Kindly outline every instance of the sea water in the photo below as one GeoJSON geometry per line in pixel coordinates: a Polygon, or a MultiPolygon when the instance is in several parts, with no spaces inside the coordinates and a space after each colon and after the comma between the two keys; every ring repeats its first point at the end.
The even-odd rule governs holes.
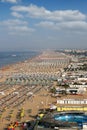
{"type": "Polygon", "coordinates": [[[10,52],[0,52],[0,68],[7,65],[17,63],[17,62],[24,61],[33,57],[39,54],[39,52],[35,51],[23,52],[19,52],[13,51],[15,52],[8,51],[10,52]]]}

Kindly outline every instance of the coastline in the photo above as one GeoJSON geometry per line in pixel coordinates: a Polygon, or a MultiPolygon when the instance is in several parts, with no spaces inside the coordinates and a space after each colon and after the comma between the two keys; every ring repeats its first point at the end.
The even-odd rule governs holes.
{"type": "MultiPolygon", "coordinates": [[[[63,67],[69,64],[68,62],[68,58],[65,56],[58,53],[52,52],[44,52],[39,55],[32,58],[31,59],[16,63],[17,64],[10,65],[0,70],[3,75],[2,79],[0,80],[3,83],[0,89],[6,95],[0,95],[0,97],[2,105],[0,109],[1,109],[1,119],[0,119],[2,123],[1,127],[7,127],[6,123],[7,124],[9,124],[9,122],[13,121],[18,121],[22,122],[28,120],[33,120],[35,115],[40,111],[38,110],[43,108],[45,109],[50,107],[50,105],[55,103],[56,102],[56,98],[52,97],[49,92],[48,89],[49,81],[52,76],[55,76],[59,74],[61,69],[63,69],[63,67]],[[26,80],[26,85],[23,83],[25,83],[23,79],[23,78],[22,79],[21,83],[17,82],[17,84],[12,84],[13,81],[15,81],[15,75],[18,81],[20,77],[20,76],[23,77],[29,77],[30,81],[26,80]],[[18,120],[17,116],[20,111],[23,108],[25,112],[23,119],[22,117],[21,120],[18,120]],[[39,79],[38,84],[36,85],[32,84],[38,79],[39,79]],[[6,83],[7,80],[6,79],[10,80],[9,82],[10,83],[6,83]],[[29,112],[28,114],[28,110],[31,110],[30,114],[29,112]],[[45,85],[41,83],[45,82],[46,81],[45,85]],[[10,115],[10,114],[12,110],[12,115],[10,115]],[[47,79],[47,76],[48,77],[50,78],[47,79]],[[67,63],[66,61],[67,58],[67,63]],[[34,94],[32,95],[29,94],[34,94]],[[50,60],[49,58],[50,56],[50,60]],[[58,60],[59,58],[59,62],[58,60]],[[56,62],[57,60],[57,64],[56,62]],[[30,78],[31,76],[31,80],[30,78]],[[33,76],[33,80],[32,78],[33,76]],[[9,79],[13,79],[11,80],[9,79]],[[10,116],[10,120],[9,118],[10,116]],[[45,78],[46,77],[46,80],[45,78]],[[2,111],[3,110],[5,111],[2,111]]],[[[56,83],[54,82],[50,85],[56,85],[56,83]]]]}
{"type": "Polygon", "coordinates": [[[11,66],[12,65],[24,62],[25,60],[29,60],[39,55],[41,53],[38,51],[18,51],[20,52],[16,51],[18,52],[14,51],[11,51],[7,52],[0,52],[0,56],[1,54],[0,59],[2,63],[2,65],[0,65],[0,69],[11,66]]]}

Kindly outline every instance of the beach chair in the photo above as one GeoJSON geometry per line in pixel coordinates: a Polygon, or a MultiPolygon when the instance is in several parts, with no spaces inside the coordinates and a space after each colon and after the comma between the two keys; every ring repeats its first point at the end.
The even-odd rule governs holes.
{"type": "Polygon", "coordinates": [[[87,111],[87,107],[84,107],[84,111],[87,111]]]}
{"type": "Polygon", "coordinates": [[[57,107],[57,111],[61,111],[61,107],[57,107]]]}

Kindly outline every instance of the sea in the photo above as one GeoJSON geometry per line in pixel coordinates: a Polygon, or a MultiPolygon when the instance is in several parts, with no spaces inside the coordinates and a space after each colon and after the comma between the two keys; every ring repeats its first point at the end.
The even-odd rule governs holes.
{"type": "Polygon", "coordinates": [[[32,58],[40,54],[38,51],[29,51],[25,52],[27,51],[19,52],[13,51],[15,52],[11,51],[8,51],[10,52],[0,52],[0,68],[5,67],[5,66],[19,62],[21,62],[32,58]]]}

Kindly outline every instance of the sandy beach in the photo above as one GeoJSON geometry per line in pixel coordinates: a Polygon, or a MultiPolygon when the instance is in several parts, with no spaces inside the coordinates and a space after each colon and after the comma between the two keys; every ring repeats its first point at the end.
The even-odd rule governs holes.
{"type": "MultiPolygon", "coordinates": [[[[56,86],[56,82],[52,79],[54,79],[61,73],[62,69],[68,65],[70,60],[69,57],[61,53],[53,52],[43,52],[42,54],[29,60],[15,64],[6,66],[6,67],[0,69],[0,75],[1,73],[0,81],[1,85],[0,86],[0,121],[1,127],[0,129],[2,130],[7,127],[7,126],[11,121],[16,122],[14,121],[23,122],[29,120],[33,120],[35,116],[39,113],[39,109],[43,109],[50,108],[50,105],[56,103],[56,98],[52,97],[49,91],[49,87],[56,86]],[[22,114],[22,110],[23,108],[23,112],[22,114]]],[[[21,128],[16,128],[19,129],[21,128]]]]}

